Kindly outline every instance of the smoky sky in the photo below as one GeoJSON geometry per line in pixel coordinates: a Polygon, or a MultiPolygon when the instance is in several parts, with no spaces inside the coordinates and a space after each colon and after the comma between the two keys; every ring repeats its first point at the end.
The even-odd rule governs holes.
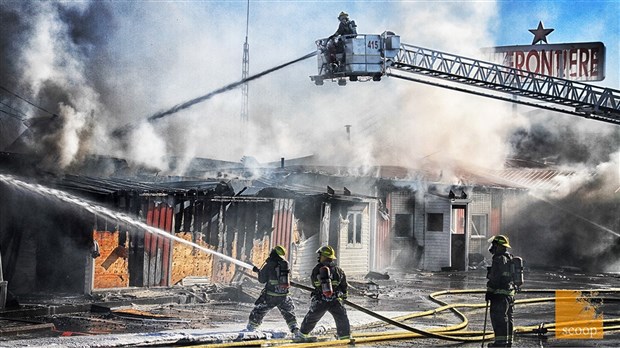
{"type": "MultiPolygon", "coordinates": [[[[240,90],[228,91],[153,127],[137,126],[129,141],[118,142],[108,134],[116,127],[142,120],[155,113],[219,89],[240,80],[242,48],[245,32],[244,22],[230,18],[246,5],[213,3],[122,2],[88,2],[3,2],[1,12],[8,25],[3,27],[3,55],[10,58],[6,73],[14,76],[16,90],[46,109],[61,116],[57,124],[41,130],[35,149],[63,167],[79,162],[84,154],[102,154],[125,158],[134,163],[168,169],[165,157],[199,156],[238,161],[242,156],[251,155],[262,161],[315,154],[325,164],[348,162],[354,166],[383,162],[409,162],[434,151],[451,130],[443,129],[432,144],[421,141],[415,153],[399,159],[391,154],[412,148],[408,140],[414,137],[398,135],[387,143],[381,140],[394,129],[410,128],[426,111],[411,114],[407,94],[422,97],[428,92],[408,93],[412,86],[353,84],[342,89],[333,83],[318,89],[307,77],[316,73],[316,62],[307,61],[260,78],[250,84],[250,118],[246,141],[239,141],[240,90]],[[344,143],[344,124],[353,124],[353,144],[344,143]],[[364,120],[377,124],[394,124],[383,129],[369,127],[364,120]],[[395,147],[387,152],[384,146],[395,147]]],[[[315,19],[291,33],[278,24],[265,22],[266,17],[273,19],[275,7],[269,2],[252,3],[250,30],[250,75],[278,66],[316,49],[314,41],[335,32],[340,5],[326,3],[324,9],[313,7],[307,17],[315,19]]],[[[494,5],[476,6],[456,4],[433,7],[421,4],[422,8],[409,10],[423,17],[440,10],[451,23],[483,23],[469,36],[460,31],[471,42],[457,46],[459,52],[474,52],[476,47],[489,45],[484,40],[485,24],[493,15],[494,5]],[[461,14],[460,18],[451,13],[452,9],[461,14]]],[[[406,22],[406,16],[387,23],[381,12],[368,16],[367,3],[349,9],[360,31],[379,33],[388,29],[413,37],[423,37],[441,46],[448,46],[455,33],[436,31],[413,35],[421,27],[395,23],[406,22]]],[[[277,4],[277,19],[283,23],[306,5],[294,3],[277,4]]],[[[482,144],[468,144],[473,140],[453,137],[454,144],[438,156],[446,159],[464,145],[480,149],[482,144]]],[[[382,5],[382,11],[401,11],[406,5],[396,3],[382,5]]],[[[490,157],[498,161],[505,151],[500,149],[490,157]]],[[[31,117],[50,116],[29,110],[31,117]]],[[[505,133],[499,124],[493,132],[505,133]]],[[[424,132],[423,127],[414,127],[415,132],[424,132]]],[[[433,113],[449,114],[440,108],[433,113]]]]}
{"type": "Polygon", "coordinates": [[[591,166],[599,163],[608,161],[610,154],[620,149],[620,127],[613,125],[588,125],[588,127],[576,127],[576,125],[583,124],[585,120],[574,120],[579,122],[569,123],[556,121],[552,118],[564,116],[557,114],[551,117],[546,117],[542,120],[535,120],[529,127],[520,127],[515,129],[510,136],[509,140],[513,149],[512,155],[516,158],[551,164],[573,164],[578,163],[591,166]]]}
{"type": "MultiPolygon", "coordinates": [[[[620,231],[620,220],[617,213],[620,209],[620,201],[616,198],[593,197],[584,199],[581,192],[576,192],[562,199],[550,201],[530,197],[522,203],[520,211],[509,218],[505,226],[507,232],[515,236],[513,246],[520,256],[524,257],[529,266],[536,267],[560,267],[565,266],[574,267],[589,272],[620,272],[620,260],[618,252],[620,248],[620,238],[607,230],[620,231]]],[[[589,190],[585,188],[579,191],[589,190]]]]}
{"type": "Polygon", "coordinates": [[[18,110],[24,110],[28,115],[29,137],[24,136],[18,142],[26,146],[14,150],[30,152],[41,157],[41,165],[48,169],[64,167],[87,154],[87,144],[92,133],[93,123],[89,121],[98,113],[96,88],[98,79],[97,62],[104,55],[107,36],[113,29],[113,22],[104,2],[80,3],[74,7],[52,2],[3,2],[0,6],[1,27],[0,52],[4,62],[0,67],[0,76],[3,86],[22,98],[3,93],[2,99],[7,100],[18,110]],[[26,104],[23,99],[30,101],[26,104]]]}
{"type": "MultiPolygon", "coordinates": [[[[398,165],[414,168],[430,160],[447,170],[458,160],[477,167],[500,169],[508,156],[537,160],[594,164],[607,160],[610,150],[618,144],[609,130],[591,131],[602,140],[588,143],[589,126],[572,122],[572,116],[552,115],[553,124],[542,123],[523,113],[508,118],[510,104],[385,77],[382,82],[350,83],[344,88],[332,83],[316,87],[308,77],[317,73],[316,60],[310,59],[263,76],[249,83],[249,120],[244,140],[240,130],[241,90],[231,89],[151,125],[139,124],[153,115],[240,81],[245,25],[240,15],[246,7],[243,2],[82,2],[1,2],[0,9],[1,22],[0,53],[7,63],[0,66],[0,76],[16,91],[60,117],[39,125],[32,146],[52,164],[79,166],[85,155],[96,154],[124,158],[130,163],[170,171],[169,157],[177,157],[187,164],[193,156],[239,161],[244,155],[253,156],[261,162],[312,155],[320,163],[365,167],[376,165],[398,165]],[[137,124],[127,138],[121,141],[109,135],[112,131],[127,124],[137,124]],[[349,138],[344,125],[351,125],[349,138]]],[[[498,12],[497,3],[443,2],[388,2],[379,5],[365,2],[352,4],[348,11],[358,26],[358,32],[379,33],[389,29],[401,36],[401,42],[472,57],[480,54],[479,48],[493,46],[493,31],[498,12]]],[[[316,49],[315,40],[332,34],[337,27],[337,17],[342,5],[329,2],[318,6],[295,2],[276,3],[251,2],[249,27],[250,75],[278,66],[316,49]],[[297,29],[290,31],[291,18],[299,18],[297,29]]],[[[51,116],[26,105],[21,107],[31,118],[51,116]]]]}
{"type": "Polygon", "coordinates": [[[0,4],[0,34],[0,57],[4,58],[0,67],[0,81],[9,86],[18,86],[19,76],[20,76],[19,57],[20,47],[32,31],[31,23],[27,20],[34,10],[28,2],[20,2],[11,7],[0,4]]]}
{"type": "MultiPolygon", "coordinates": [[[[568,167],[579,174],[567,179],[572,185],[554,203],[567,206],[610,228],[618,230],[615,214],[598,212],[617,212],[617,196],[607,197],[618,188],[613,169],[620,144],[620,127],[552,112],[533,113],[524,108],[513,114],[509,103],[389,78],[377,81],[315,86],[308,77],[317,73],[317,60],[310,59],[267,74],[249,84],[249,120],[246,134],[241,133],[240,115],[242,96],[239,89],[229,90],[150,125],[147,117],[240,81],[245,30],[245,2],[180,2],[150,1],[132,2],[78,1],[73,2],[1,1],[0,6],[0,83],[49,111],[49,114],[0,91],[0,101],[10,103],[26,115],[31,126],[30,145],[49,169],[65,170],[79,167],[90,154],[125,159],[127,164],[152,168],[164,174],[183,174],[183,167],[172,173],[169,158],[174,157],[182,164],[197,156],[237,162],[246,154],[264,163],[314,154],[317,164],[370,168],[376,165],[397,165],[415,169],[431,161],[446,174],[458,164],[478,168],[501,169],[509,156],[568,167]],[[113,130],[127,124],[137,124],[122,142],[110,135],[113,130]]],[[[249,32],[250,75],[278,66],[316,49],[315,40],[329,36],[337,29],[337,13],[346,9],[362,33],[379,34],[388,29],[401,36],[401,42],[474,58],[480,55],[480,47],[492,47],[499,9],[496,2],[352,2],[348,10],[335,2],[291,2],[252,1],[250,13],[249,32]]],[[[533,222],[516,219],[513,227],[530,234],[543,228],[555,232],[546,236],[579,236],[589,243],[593,226],[576,222],[551,203],[532,201],[520,207],[524,215],[541,213],[541,219],[533,222]]],[[[542,250],[552,257],[607,255],[601,244],[591,244],[587,252],[572,249],[563,254],[564,247],[542,250]]]]}

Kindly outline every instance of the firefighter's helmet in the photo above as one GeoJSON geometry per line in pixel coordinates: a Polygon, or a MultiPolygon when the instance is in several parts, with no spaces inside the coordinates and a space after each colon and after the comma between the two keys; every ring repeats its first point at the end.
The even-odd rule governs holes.
{"type": "Polygon", "coordinates": [[[348,18],[348,13],[347,13],[343,11],[339,14],[338,18],[339,20],[344,17],[344,18],[348,18]]]}
{"type": "Polygon", "coordinates": [[[507,248],[511,248],[508,237],[503,235],[498,235],[489,239],[490,244],[491,243],[495,243],[499,245],[503,246],[507,248]]]}
{"type": "Polygon", "coordinates": [[[285,247],[281,246],[282,245],[278,245],[274,247],[273,251],[275,251],[279,256],[284,257],[286,253],[286,251],[285,247]]]}
{"type": "Polygon", "coordinates": [[[330,259],[336,259],[336,254],[334,249],[330,246],[322,246],[315,252],[317,253],[321,256],[323,256],[330,259]]]}

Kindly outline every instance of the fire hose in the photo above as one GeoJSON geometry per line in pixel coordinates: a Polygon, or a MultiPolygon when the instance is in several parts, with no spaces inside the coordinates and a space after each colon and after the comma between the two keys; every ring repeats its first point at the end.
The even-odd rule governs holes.
{"type": "MultiPolygon", "coordinates": [[[[381,320],[385,323],[393,325],[411,332],[402,332],[398,331],[370,333],[360,333],[353,340],[329,340],[329,346],[346,345],[353,341],[360,344],[382,341],[411,339],[418,338],[432,338],[443,339],[447,337],[452,341],[483,341],[495,337],[492,333],[486,334],[481,331],[460,331],[468,325],[468,319],[461,314],[462,323],[448,327],[436,328],[425,330],[416,329],[400,322],[406,320],[435,314],[447,310],[457,311],[457,307],[481,308],[486,307],[486,303],[462,303],[448,304],[437,299],[438,296],[454,294],[482,294],[487,290],[481,289],[470,289],[466,290],[448,290],[435,292],[429,295],[432,300],[443,305],[435,309],[411,314],[394,318],[388,318],[346,300],[345,304],[381,320]]],[[[515,327],[515,334],[543,334],[549,332],[555,332],[557,323],[544,323],[537,325],[515,327]]],[[[232,347],[253,346],[265,344],[266,340],[250,340],[246,341],[204,345],[204,347],[232,347]]],[[[557,301],[556,297],[537,298],[516,300],[515,303],[525,305],[557,301]]],[[[603,323],[608,325],[603,327],[603,331],[613,331],[620,330],[620,318],[615,319],[604,319],[603,323]],[[611,326],[608,324],[617,324],[611,326]]],[[[309,343],[295,343],[294,347],[323,347],[326,342],[311,342],[309,343]]],[[[266,341],[279,347],[285,347],[295,341],[283,339],[266,341]]],[[[521,290],[522,293],[555,293],[555,289],[549,290],[521,290]]],[[[600,293],[620,293],[620,289],[596,289],[600,293]]],[[[292,282],[291,285],[300,289],[312,291],[310,287],[292,282]]],[[[563,325],[584,323],[583,321],[562,322],[563,325]]],[[[618,298],[602,298],[606,301],[618,301],[618,298]]]]}
{"type": "MultiPolygon", "coordinates": [[[[384,322],[405,330],[418,334],[425,337],[458,342],[469,341],[479,341],[479,339],[471,339],[463,337],[461,338],[444,335],[415,328],[398,321],[389,318],[367,309],[350,301],[345,299],[343,303],[359,311],[374,317],[384,322]]],[[[452,307],[451,310],[463,321],[462,324],[449,330],[442,330],[445,331],[454,331],[466,327],[468,324],[468,319],[460,312],[456,308],[452,307]]],[[[304,290],[312,292],[314,289],[310,287],[291,281],[291,286],[304,290]]],[[[433,299],[437,302],[447,305],[446,303],[433,299]]]]}
{"type": "MultiPolygon", "coordinates": [[[[359,311],[374,317],[387,323],[408,331],[409,331],[431,338],[435,338],[445,340],[460,342],[465,340],[462,338],[457,338],[445,335],[443,335],[415,328],[397,321],[374,312],[345,299],[343,302],[349,306],[359,311]]],[[[291,281],[291,286],[295,287],[312,292],[314,289],[310,287],[300,284],[291,281]]],[[[467,322],[467,318],[461,313],[457,310],[453,309],[458,316],[466,322],[467,322]]]]}

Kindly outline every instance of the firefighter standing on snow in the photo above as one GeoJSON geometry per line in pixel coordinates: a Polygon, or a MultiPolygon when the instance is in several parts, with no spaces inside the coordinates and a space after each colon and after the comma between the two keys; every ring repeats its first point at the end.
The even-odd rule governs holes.
{"type": "Polygon", "coordinates": [[[294,311],[295,309],[294,304],[289,295],[290,282],[289,279],[289,264],[284,258],[287,249],[279,245],[274,247],[265,263],[261,269],[255,266],[253,267],[253,271],[258,273],[258,281],[266,284],[259,298],[256,300],[254,308],[250,314],[246,330],[251,331],[255,331],[261,324],[263,319],[268,312],[277,306],[293,335],[299,335],[299,331],[296,318],[294,311]]]}
{"type": "Polygon", "coordinates": [[[311,303],[308,311],[301,325],[300,331],[302,336],[306,338],[326,312],[330,312],[335,320],[338,339],[346,339],[350,338],[350,323],[343,302],[347,297],[347,290],[348,286],[344,271],[336,265],[334,261],[336,257],[334,249],[329,246],[323,246],[317,250],[319,257],[319,262],[314,268],[311,275],[311,280],[315,288],[312,294],[311,303]]]}
{"type": "Polygon", "coordinates": [[[495,338],[495,342],[489,345],[489,347],[511,347],[513,339],[513,310],[515,290],[515,286],[511,268],[512,256],[507,252],[507,248],[511,248],[508,238],[502,235],[497,235],[490,240],[492,244],[489,250],[493,255],[492,262],[492,266],[488,268],[487,278],[488,278],[485,300],[490,303],[490,316],[495,338]]]}

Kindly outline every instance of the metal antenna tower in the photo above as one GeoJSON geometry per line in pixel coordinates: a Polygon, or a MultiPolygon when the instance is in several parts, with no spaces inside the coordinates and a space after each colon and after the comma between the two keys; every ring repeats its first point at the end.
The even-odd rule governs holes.
{"type": "MultiPolygon", "coordinates": [[[[248,38],[249,16],[249,0],[247,2],[246,27],[246,33],[244,46],[242,66],[242,80],[245,80],[249,75],[249,49],[248,38]]],[[[247,126],[248,118],[248,84],[246,81],[242,86],[242,107],[240,116],[243,133],[245,132],[247,126]]]]}

